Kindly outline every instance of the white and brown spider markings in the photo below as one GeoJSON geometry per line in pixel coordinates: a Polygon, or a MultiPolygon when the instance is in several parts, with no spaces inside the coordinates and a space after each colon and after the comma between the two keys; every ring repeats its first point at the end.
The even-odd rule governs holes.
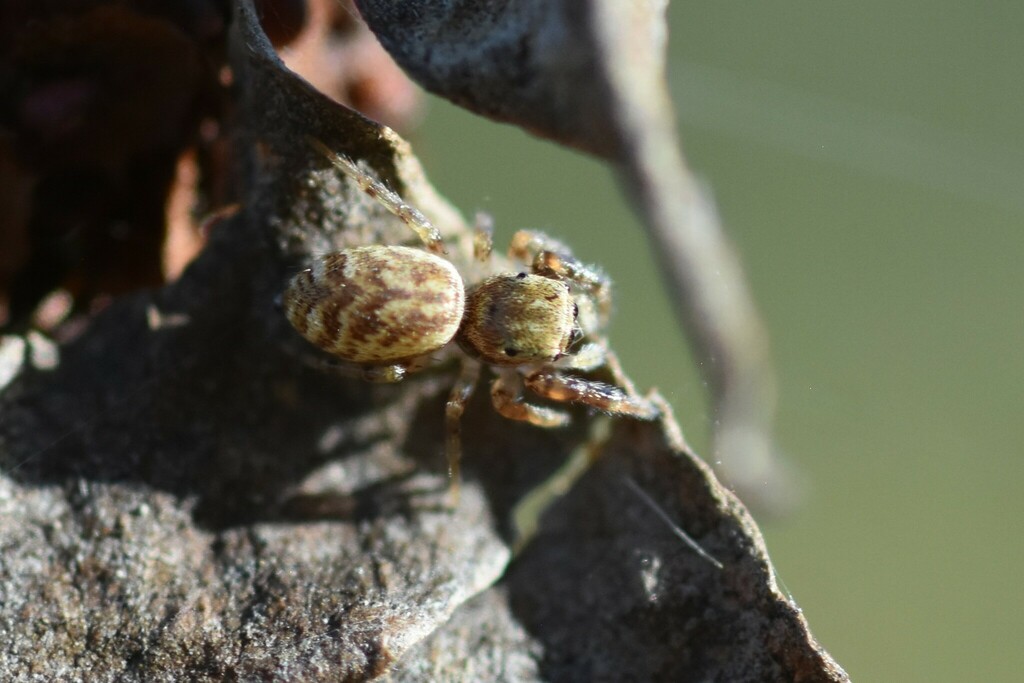
{"type": "MultiPolygon", "coordinates": [[[[423,243],[426,249],[391,245],[362,246],[324,254],[292,279],[281,298],[287,319],[305,339],[335,357],[343,369],[357,371],[369,381],[394,382],[429,365],[443,347],[456,346],[463,351],[462,370],[452,389],[446,407],[446,447],[452,492],[458,496],[462,414],[477,382],[482,363],[491,367],[496,376],[489,387],[494,408],[505,417],[543,427],[561,427],[570,421],[567,412],[526,402],[524,388],[550,401],[583,404],[608,414],[651,420],[660,414],[654,402],[636,395],[600,333],[610,313],[610,283],[603,274],[577,260],[563,244],[539,232],[522,230],[513,235],[508,256],[523,266],[522,272],[497,272],[467,287],[455,265],[438,254],[445,253],[441,235],[423,214],[352,161],[311,138],[311,142],[364,191],[407,224],[423,243]],[[570,374],[603,367],[608,367],[620,387],[570,374]]],[[[492,262],[490,233],[478,226],[474,255],[483,264],[492,262]]]]}

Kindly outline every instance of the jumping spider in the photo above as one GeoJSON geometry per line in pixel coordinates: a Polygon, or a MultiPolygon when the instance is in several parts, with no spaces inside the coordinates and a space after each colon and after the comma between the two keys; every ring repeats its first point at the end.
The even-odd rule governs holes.
{"type": "MultiPolygon", "coordinates": [[[[460,420],[478,379],[481,364],[490,366],[495,375],[490,390],[493,406],[502,416],[544,427],[566,426],[570,418],[566,411],[532,404],[523,399],[524,387],[550,401],[584,404],[609,414],[652,420],[660,413],[652,402],[636,395],[600,333],[610,313],[610,283],[603,274],[577,260],[563,244],[539,232],[522,230],[514,234],[507,254],[525,269],[520,272],[498,272],[466,286],[457,268],[445,258],[441,235],[424,215],[352,161],[311,138],[311,142],[363,190],[411,227],[426,248],[374,245],[326,253],[292,279],[281,300],[288,320],[307,340],[336,358],[344,369],[359,371],[367,380],[393,382],[429,365],[437,352],[454,342],[462,351],[462,370],[452,389],[446,407],[446,446],[451,486],[457,495],[461,449],[460,420]],[[606,365],[619,386],[583,378],[568,371],[590,371],[606,365]]],[[[490,233],[478,226],[474,254],[483,265],[492,263],[490,233]]]]}

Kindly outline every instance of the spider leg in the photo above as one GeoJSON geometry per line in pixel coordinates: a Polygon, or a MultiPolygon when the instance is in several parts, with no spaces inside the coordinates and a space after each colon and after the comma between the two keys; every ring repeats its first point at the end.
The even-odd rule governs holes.
{"type": "Polygon", "coordinates": [[[452,388],[446,406],[445,420],[446,438],[446,452],[448,461],[450,496],[453,504],[457,504],[460,488],[461,434],[461,418],[465,410],[466,405],[473,392],[479,376],[480,365],[477,361],[467,358],[463,362],[460,374],[452,388]]]}
{"type": "Polygon", "coordinates": [[[561,402],[580,403],[612,415],[628,416],[644,420],[652,420],[658,417],[660,412],[655,404],[644,398],[630,394],[616,386],[575,376],[561,374],[558,370],[543,369],[531,373],[525,377],[525,384],[532,391],[538,395],[548,399],[561,402]]]}
{"type": "Polygon", "coordinates": [[[539,252],[546,251],[558,253],[571,257],[572,253],[570,248],[562,242],[555,239],[540,231],[528,230],[519,230],[512,237],[508,251],[509,257],[526,264],[533,264],[539,252]]]}
{"type": "Polygon", "coordinates": [[[638,393],[632,380],[626,374],[616,353],[612,350],[608,348],[604,348],[604,366],[611,374],[615,385],[622,388],[629,395],[634,396],[638,393]]]}
{"type": "Polygon", "coordinates": [[[350,158],[331,149],[318,139],[306,136],[310,143],[328,158],[335,167],[343,172],[359,186],[360,190],[376,200],[390,212],[404,222],[420,239],[431,252],[441,254],[446,253],[441,233],[419,210],[405,202],[400,196],[371,174],[363,170],[350,158]]]}
{"type": "Polygon", "coordinates": [[[523,401],[523,381],[519,373],[509,369],[499,371],[498,377],[491,383],[491,393],[492,403],[496,411],[503,416],[509,419],[528,422],[534,425],[544,427],[559,427],[568,424],[571,417],[563,411],[533,405],[523,401]]]}
{"type": "MultiPolygon", "coordinates": [[[[632,380],[627,376],[622,368],[620,360],[615,352],[601,343],[592,342],[582,345],[579,350],[556,361],[552,366],[560,370],[572,370],[584,372],[589,372],[603,367],[611,376],[613,387],[618,388],[629,397],[637,397],[638,393],[632,380]]],[[[645,400],[654,405],[658,414],[663,414],[664,410],[662,406],[664,399],[649,395],[645,400]]]]}
{"type": "Polygon", "coordinates": [[[493,248],[493,218],[488,214],[483,212],[479,212],[475,215],[474,224],[473,253],[476,260],[481,263],[486,263],[490,258],[493,248]]]}

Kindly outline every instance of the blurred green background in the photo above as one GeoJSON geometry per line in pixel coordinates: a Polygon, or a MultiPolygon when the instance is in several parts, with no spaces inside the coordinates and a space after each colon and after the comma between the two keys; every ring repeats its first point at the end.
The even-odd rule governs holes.
{"type": "MultiPolygon", "coordinates": [[[[1024,3],[899,2],[738,2],[708,1],[672,4],[669,75],[689,163],[711,184],[771,332],[780,385],[778,440],[809,481],[804,503],[792,516],[763,524],[780,577],[805,611],[814,633],[856,681],[1018,681],[1024,665],[1024,591],[1018,581],[1022,573],[1024,336],[1024,230],[1024,87],[1024,3]]],[[[643,232],[606,168],[591,159],[434,101],[416,144],[435,184],[464,211],[487,210],[496,217],[500,245],[519,227],[538,227],[568,240],[584,259],[603,264],[616,280],[617,312],[611,340],[640,386],[658,385],[671,400],[690,441],[705,446],[710,417],[702,389],[650,258],[643,232]]]]}

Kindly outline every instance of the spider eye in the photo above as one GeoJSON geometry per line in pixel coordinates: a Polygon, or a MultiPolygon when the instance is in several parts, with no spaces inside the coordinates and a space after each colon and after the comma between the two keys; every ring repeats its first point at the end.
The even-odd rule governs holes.
{"type": "Polygon", "coordinates": [[[517,274],[516,278],[521,280],[527,277],[527,275],[525,272],[521,272],[517,274]]]}
{"type": "Polygon", "coordinates": [[[517,356],[519,352],[517,349],[510,347],[504,349],[505,355],[509,357],[513,357],[517,356]]]}
{"type": "Polygon", "coordinates": [[[574,319],[578,318],[579,310],[578,304],[574,303],[573,308],[573,315],[574,319]]]}

